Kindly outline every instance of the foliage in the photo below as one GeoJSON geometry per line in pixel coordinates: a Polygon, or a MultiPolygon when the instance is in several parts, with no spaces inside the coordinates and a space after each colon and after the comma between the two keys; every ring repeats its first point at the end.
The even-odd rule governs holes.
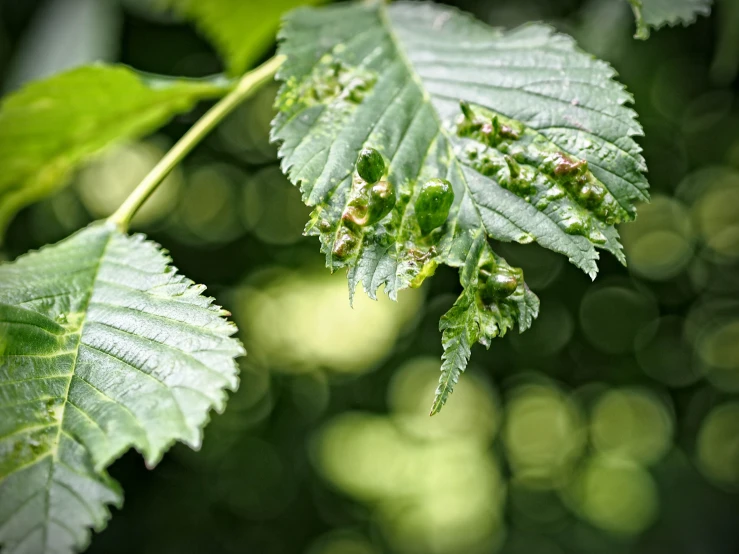
{"type": "Polygon", "coordinates": [[[199,80],[171,79],[138,73],[124,66],[95,65],[78,68],[29,85],[7,96],[0,106],[0,164],[4,168],[0,180],[0,237],[11,218],[23,207],[50,195],[64,185],[74,169],[90,156],[115,142],[144,136],[159,128],[176,114],[190,111],[199,100],[221,97],[231,86],[226,79],[205,79],[199,80]]]}
{"type": "Polygon", "coordinates": [[[268,1],[256,0],[167,0],[173,9],[194,22],[198,28],[212,41],[225,60],[231,75],[240,75],[264,53],[268,46],[272,43],[282,15],[295,7],[307,4],[320,4],[326,0],[272,0],[268,1]]]}
{"type": "MultiPolygon", "coordinates": [[[[492,241],[538,244],[565,256],[590,277],[595,277],[600,248],[625,262],[615,225],[634,219],[636,202],[648,199],[644,159],[633,137],[642,133],[612,67],[578,50],[573,41],[543,25],[528,25],[506,32],[488,27],[459,12],[432,4],[375,2],[295,11],[285,20],[280,51],[287,59],[278,76],[282,83],[272,137],[281,144],[282,167],[313,210],[306,232],[318,236],[330,269],[347,268],[351,295],[360,283],[372,299],[382,286],[392,299],[404,288],[419,287],[441,264],[459,269],[462,292],[442,320],[443,369],[431,413],[441,410],[478,342],[485,346],[514,327],[526,330],[539,313],[539,301],[524,282],[523,273],[494,252],[492,241]]],[[[243,353],[222,310],[201,295],[203,288],[178,275],[163,252],[140,235],[131,237],[109,223],[96,223],[66,240],[0,267],[0,539],[5,552],[73,552],[88,544],[90,528],[101,530],[109,517],[107,504],[120,504],[122,494],[105,469],[130,446],[142,452],[151,467],[177,439],[197,449],[210,409],[223,410],[227,390],[237,388],[235,357],[243,353]]],[[[76,167],[114,141],[146,135],[203,99],[215,99],[239,88],[225,78],[190,80],[143,75],[125,67],[99,65],[77,69],[28,86],[5,99],[0,110],[0,158],[6,171],[0,179],[0,228],[20,208],[57,190],[76,167]]],[[[235,76],[255,61],[274,30],[278,15],[299,2],[289,0],[271,3],[175,0],[171,3],[212,39],[235,76]]],[[[688,21],[709,9],[706,1],[663,2],[631,0],[642,29],[688,21]]]]}
{"type": "Polygon", "coordinates": [[[235,357],[244,352],[237,341],[228,337],[236,331],[223,317],[226,313],[201,294],[204,288],[177,274],[163,251],[140,235],[127,237],[109,224],[95,224],[63,241],[0,267],[0,322],[2,361],[0,376],[0,540],[6,554],[25,552],[69,553],[88,545],[90,527],[100,531],[110,517],[106,504],[121,504],[121,491],[105,472],[106,467],[131,446],[142,452],[150,468],[155,465],[172,443],[178,439],[198,449],[209,409],[224,410],[227,389],[237,389],[235,357]]]}
{"type": "Polygon", "coordinates": [[[659,29],[664,26],[674,26],[679,24],[688,25],[694,23],[698,16],[708,16],[711,10],[712,0],[629,0],[635,15],[637,23],[637,29],[636,38],[643,39],[649,38],[651,29],[659,29]]]}
{"type": "Polygon", "coordinates": [[[519,269],[513,268],[490,247],[489,240],[537,243],[563,255],[593,278],[600,248],[625,261],[614,225],[634,218],[634,202],[647,199],[644,161],[632,136],[642,134],[633,111],[623,105],[631,100],[609,66],[578,50],[571,39],[540,25],[528,25],[509,32],[492,29],[453,9],[399,2],[387,7],[381,4],[340,6],[319,10],[301,9],[287,17],[280,52],[288,57],[277,77],[285,83],[278,97],[279,114],[273,125],[273,138],[281,142],[282,167],[293,183],[300,185],[305,203],[314,207],[306,232],[319,236],[329,269],[348,268],[350,295],[360,283],[372,298],[381,285],[393,299],[401,289],[418,286],[442,264],[459,268],[463,292],[442,322],[444,353],[441,379],[432,413],[438,412],[467,364],[474,342],[489,346],[492,339],[515,327],[525,331],[539,311],[539,301],[526,285],[519,269]],[[375,148],[387,161],[386,177],[398,198],[388,215],[378,222],[358,221],[353,211],[370,186],[355,170],[360,151],[375,148]],[[428,227],[429,213],[420,201],[430,179],[448,179],[455,193],[452,211],[428,227]]]}

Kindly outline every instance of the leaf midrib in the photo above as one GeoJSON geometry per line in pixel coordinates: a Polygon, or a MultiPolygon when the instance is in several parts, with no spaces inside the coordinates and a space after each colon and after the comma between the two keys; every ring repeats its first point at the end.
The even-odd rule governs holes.
{"type": "Polygon", "coordinates": [[[45,488],[45,513],[43,529],[43,544],[46,545],[48,540],[48,524],[50,520],[50,497],[54,471],[54,465],[59,462],[58,456],[61,437],[63,429],[67,406],[69,402],[69,395],[72,381],[76,372],[83,333],[87,322],[88,310],[94,291],[103,260],[112,241],[113,233],[109,230],[106,234],[105,242],[101,250],[90,284],[89,293],[80,312],[82,316],[79,324],[77,341],[65,391],[63,397],[62,409],[59,415],[57,434],[53,442],[51,464],[45,488]]]}
{"type": "MultiPolygon", "coordinates": [[[[445,138],[448,153],[465,187],[465,195],[473,199],[472,204],[478,217],[480,228],[484,228],[484,220],[477,204],[474,200],[467,181],[460,166],[460,162],[451,147],[452,139],[442,122],[436,109],[431,101],[430,95],[424,86],[421,78],[414,68],[393,28],[389,19],[386,6],[382,4],[379,9],[379,16],[388,36],[406,69],[421,92],[423,102],[430,106],[437,128],[437,133],[445,138]]],[[[452,226],[449,233],[450,239],[448,249],[443,258],[448,259],[448,255],[453,245],[459,219],[457,210],[456,216],[452,221],[452,226]]],[[[461,208],[464,198],[459,203],[459,208],[461,208]]]]}

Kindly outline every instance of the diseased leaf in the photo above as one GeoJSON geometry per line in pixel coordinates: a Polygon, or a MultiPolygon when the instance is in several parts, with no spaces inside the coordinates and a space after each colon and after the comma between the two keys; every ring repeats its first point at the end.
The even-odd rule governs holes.
{"type": "Polygon", "coordinates": [[[240,75],[262,56],[270,45],[274,43],[274,37],[282,15],[296,7],[307,5],[319,5],[327,0],[164,0],[173,8],[192,21],[213,43],[226,62],[230,75],[240,75]]]}
{"type": "Polygon", "coordinates": [[[230,89],[230,83],[225,79],[192,80],[160,78],[138,73],[124,66],[95,65],[78,68],[41,81],[34,82],[4,98],[0,104],[0,166],[4,169],[0,174],[0,236],[13,215],[22,208],[49,195],[61,187],[78,164],[115,141],[139,137],[153,132],[177,114],[191,110],[199,100],[221,97],[230,89]]]}
{"type": "Polygon", "coordinates": [[[516,326],[525,331],[538,313],[539,301],[524,283],[522,272],[510,266],[493,252],[489,240],[533,242],[560,253],[593,278],[597,271],[598,249],[604,249],[625,261],[614,225],[634,218],[636,201],[647,200],[646,166],[633,136],[642,134],[634,112],[623,105],[631,101],[611,67],[578,50],[572,40],[543,25],[529,25],[507,32],[491,28],[455,10],[428,3],[397,2],[389,6],[379,3],[296,10],[286,18],[279,52],[288,58],[277,77],[284,82],[277,102],[279,113],[273,124],[273,139],[281,143],[282,168],[300,188],[306,204],[315,207],[305,232],[319,236],[330,269],[347,268],[351,295],[359,283],[372,298],[381,285],[393,299],[402,288],[418,286],[440,263],[459,268],[464,291],[441,323],[444,349],[442,375],[432,414],[441,408],[467,363],[474,342],[489,346],[490,340],[516,326]],[[397,198],[386,217],[374,222],[362,217],[372,186],[355,171],[360,152],[368,147],[380,152],[386,165],[385,179],[397,198]],[[454,198],[447,216],[442,184],[450,182],[454,198]]]}
{"type": "Polygon", "coordinates": [[[155,465],[173,442],[178,440],[198,449],[210,409],[223,410],[226,400],[226,389],[237,389],[235,357],[244,353],[239,343],[230,337],[236,328],[224,319],[225,312],[201,294],[204,289],[175,272],[164,252],[140,235],[126,236],[107,224],[95,224],[58,244],[19,258],[16,262],[0,266],[0,547],[3,553],[66,554],[86,547],[92,529],[101,530],[109,519],[108,504],[120,505],[122,498],[118,485],[109,478],[104,468],[131,446],[142,452],[149,466],[155,465]]]}
{"type": "Polygon", "coordinates": [[[645,40],[649,38],[651,29],[659,29],[667,25],[674,26],[679,24],[688,25],[694,23],[698,16],[709,16],[711,11],[712,0],[628,0],[631,5],[635,15],[637,24],[636,38],[645,40]]]}

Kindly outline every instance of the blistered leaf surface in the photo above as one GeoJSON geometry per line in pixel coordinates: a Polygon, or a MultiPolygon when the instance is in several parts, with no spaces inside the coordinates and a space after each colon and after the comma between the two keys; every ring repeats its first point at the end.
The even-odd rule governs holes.
{"type": "Polygon", "coordinates": [[[278,98],[279,114],[273,123],[273,138],[280,143],[283,169],[301,189],[305,203],[314,208],[306,233],[319,236],[330,269],[347,268],[351,294],[359,283],[372,298],[382,285],[392,298],[401,289],[418,285],[442,263],[459,268],[463,293],[441,322],[444,350],[442,376],[432,412],[440,410],[469,359],[472,344],[486,344],[515,326],[524,331],[538,314],[539,301],[524,283],[522,272],[495,254],[489,241],[536,242],[565,256],[589,275],[595,277],[599,248],[624,259],[614,225],[635,217],[635,202],[647,199],[644,161],[633,137],[642,133],[633,111],[624,105],[632,99],[614,79],[614,69],[577,49],[572,40],[543,25],[529,25],[507,32],[489,27],[457,11],[430,3],[392,3],[358,4],[294,11],[285,21],[280,52],[288,57],[278,76],[284,83],[278,98]],[[386,165],[385,179],[397,199],[385,217],[370,224],[356,213],[370,203],[369,186],[355,169],[361,150],[372,147],[382,155],[386,165]],[[428,183],[436,178],[451,183],[454,198],[446,217],[418,201],[428,183]]]}

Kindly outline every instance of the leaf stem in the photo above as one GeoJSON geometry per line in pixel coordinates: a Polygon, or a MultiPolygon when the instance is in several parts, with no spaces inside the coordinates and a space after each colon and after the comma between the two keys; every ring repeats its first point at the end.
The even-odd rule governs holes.
{"type": "Polygon", "coordinates": [[[278,69],[284,61],[284,56],[275,56],[260,66],[244,75],[233,90],[224,97],[216,104],[187,131],[146,176],[117,210],[107,220],[116,225],[120,230],[125,232],[135,214],[178,163],[182,161],[204,137],[230,113],[257,90],[266,82],[274,77],[278,69]]]}
{"type": "Polygon", "coordinates": [[[650,34],[649,28],[643,16],[643,7],[642,0],[627,0],[632,7],[632,8],[636,21],[637,30],[635,36],[638,39],[645,40],[649,38],[650,34]]]}

